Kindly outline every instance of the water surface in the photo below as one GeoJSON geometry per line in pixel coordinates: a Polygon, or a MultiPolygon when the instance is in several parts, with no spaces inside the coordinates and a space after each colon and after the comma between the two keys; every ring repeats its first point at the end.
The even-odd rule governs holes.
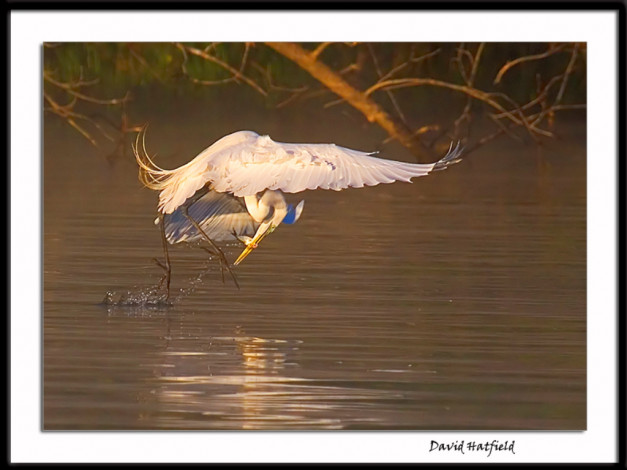
{"type": "MultiPolygon", "coordinates": [[[[218,265],[197,248],[178,246],[172,250],[174,305],[170,308],[99,306],[107,291],[136,293],[156,285],[162,273],[150,259],[162,256],[159,233],[154,224],[157,194],[141,187],[131,158],[112,163],[57,121],[45,121],[44,166],[43,429],[325,430],[330,429],[413,429],[574,430],[586,428],[586,300],[585,127],[575,122],[565,129],[566,138],[541,150],[505,139],[486,146],[449,170],[408,183],[342,191],[310,191],[290,196],[291,202],[306,199],[303,216],[294,226],[281,226],[236,269],[241,289],[228,280],[223,285],[218,265]]],[[[245,127],[270,134],[277,140],[331,141],[367,151],[378,143],[367,130],[330,120],[304,130],[301,121],[253,119],[248,127],[233,119],[203,127],[192,115],[166,126],[165,116],[152,122],[147,145],[167,168],[182,164],[223,134],[245,127]]],[[[409,161],[411,157],[395,146],[383,147],[385,156],[409,161]]],[[[226,255],[234,261],[242,247],[226,246],[226,255]]]]}

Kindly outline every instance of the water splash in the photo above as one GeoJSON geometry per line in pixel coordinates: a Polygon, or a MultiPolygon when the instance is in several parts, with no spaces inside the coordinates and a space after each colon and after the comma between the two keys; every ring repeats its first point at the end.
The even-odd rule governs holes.
{"type": "MultiPolygon", "coordinates": [[[[188,287],[180,290],[180,294],[175,298],[173,302],[177,303],[188,297],[194,293],[197,287],[201,285],[204,279],[209,273],[213,271],[212,267],[215,267],[215,264],[210,263],[211,259],[210,258],[198,275],[191,277],[188,281],[188,287]]],[[[225,284],[225,273],[222,273],[222,283],[225,284]]]]}
{"type": "Polygon", "coordinates": [[[139,308],[158,309],[169,308],[173,306],[173,302],[167,299],[166,291],[157,286],[152,286],[136,291],[128,291],[118,294],[117,292],[107,291],[103,299],[100,304],[108,309],[123,308],[139,308]]]}
{"type": "Polygon", "coordinates": [[[128,291],[120,293],[113,291],[107,291],[100,305],[107,308],[109,312],[116,309],[149,310],[159,310],[171,308],[182,301],[183,299],[192,295],[199,285],[201,285],[204,279],[212,271],[212,265],[208,262],[199,274],[191,277],[188,281],[188,287],[180,289],[175,297],[171,296],[168,300],[166,291],[160,284],[133,291],[128,291]]]}

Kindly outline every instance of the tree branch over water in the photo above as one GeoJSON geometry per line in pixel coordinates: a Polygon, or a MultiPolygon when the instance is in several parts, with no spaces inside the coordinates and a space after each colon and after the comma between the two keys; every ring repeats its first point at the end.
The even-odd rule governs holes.
{"type": "Polygon", "coordinates": [[[126,116],[129,95],[122,90],[123,98],[101,99],[94,90],[108,89],[104,82],[114,80],[116,91],[153,84],[163,89],[207,89],[206,99],[221,99],[210,90],[215,87],[242,87],[252,91],[252,99],[263,100],[273,108],[296,107],[318,102],[321,110],[342,106],[359,112],[366,121],[381,128],[387,135],[381,143],[396,140],[413,153],[418,161],[430,161],[453,141],[461,140],[470,151],[503,135],[521,141],[532,139],[536,144],[555,136],[554,124],[558,113],[585,109],[586,43],[489,43],[455,44],[326,42],[322,43],[177,43],[66,43],[46,44],[44,48],[44,109],[64,120],[84,137],[95,144],[92,127],[111,139],[95,118],[82,110],[87,106],[120,109],[122,123],[118,130],[123,134],[133,129],[126,116]],[[488,126],[475,125],[481,118],[488,126]],[[87,76],[98,78],[85,81],[83,71],[87,76]]]}
{"type": "MultiPolygon", "coordinates": [[[[79,80],[72,82],[63,82],[58,80],[53,77],[52,73],[44,70],[43,77],[45,86],[43,94],[44,100],[47,104],[43,109],[58,116],[64,120],[75,129],[93,145],[97,147],[97,142],[87,129],[85,128],[85,124],[89,124],[96,128],[107,138],[112,141],[115,141],[96,120],[75,110],[75,107],[80,101],[100,105],[123,106],[129,98],[128,92],[123,98],[103,99],[94,97],[83,92],[83,88],[97,84],[99,80],[84,81],[81,76],[79,80]],[[70,100],[65,104],[61,104],[59,99],[56,95],[66,96],[70,100]]],[[[120,131],[124,134],[124,129],[120,131]]]]}
{"type": "MultiPolygon", "coordinates": [[[[484,72],[480,62],[486,48],[486,43],[478,44],[473,52],[463,44],[456,48],[456,54],[450,61],[456,65],[463,83],[456,83],[454,77],[447,79],[419,76],[412,73],[410,65],[433,57],[440,53],[439,48],[418,57],[412,52],[406,61],[393,66],[387,73],[383,71],[380,60],[372,44],[365,44],[376,75],[374,83],[360,90],[344,79],[343,72],[347,70],[358,71],[363,70],[363,66],[358,64],[358,59],[336,71],[319,60],[320,50],[327,50],[331,44],[323,43],[311,51],[298,44],[288,43],[266,43],[269,47],[286,57],[305,70],[325,87],[341,98],[324,106],[328,107],[344,102],[361,112],[369,122],[376,123],[388,133],[390,139],[396,139],[413,153],[419,160],[430,159],[427,147],[431,147],[441,138],[446,136],[450,139],[466,139],[469,135],[461,135],[461,125],[466,122],[469,134],[472,117],[472,103],[480,103],[489,110],[488,117],[497,126],[497,131],[478,138],[477,142],[482,143],[490,141],[503,134],[519,139],[514,128],[522,128],[536,141],[542,137],[554,137],[553,132],[549,129],[541,127],[545,117],[550,117],[548,124],[552,125],[555,112],[567,109],[584,109],[586,104],[578,103],[565,108],[560,105],[567,84],[577,62],[579,44],[553,44],[543,53],[520,56],[499,67],[493,84],[500,84],[505,74],[515,67],[529,62],[548,58],[559,52],[572,51],[571,56],[563,72],[554,76],[525,103],[519,104],[510,96],[502,91],[482,89],[476,85],[478,76],[484,72]],[[458,94],[466,95],[465,104],[459,116],[433,139],[430,145],[425,145],[419,137],[424,129],[442,129],[440,125],[435,123],[412,130],[400,104],[402,100],[393,95],[396,90],[426,86],[442,88],[458,94]],[[393,107],[388,112],[376,98],[376,94],[383,91],[393,107]],[[560,84],[557,94],[549,106],[548,99],[552,85],[560,84]],[[408,76],[398,77],[404,71],[408,76]]],[[[359,44],[352,44],[353,48],[359,44]]]]}
{"type": "Polygon", "coordinates": [[[175,44],[183,54],[184,58],[182,66],[183,73],[191,79],[195,83],[202,85],[211,85],[224,84],[232,81],[238,83],[243,82],[264,96],[267,96],[267,92],[263,89],[253,80],[244,75],[243,73],[248,55],[249,45],[247,42],[242,58],[241,63],[238,69],[231,66],[231,65],[209,53],[210,48],[214,45],[209,46],[203,50],[180,43],[175,44]],[[188,54],[191,54],[214,63],[220,66],[231,74],[229,78],[218,80],[203,80],[192,77],[189,73],[186,66],[188,59],[188,54]]]}
{"type": "Polygon", "coordinates": [[[265,43],[271,48],[293,61],[326,87],[362,113],[369,122],[376,122],[392,136],[398,140],[418,157],[428,159],[430,154],[428,150],[403,122],[394,118],[389,114],[374,101],[369,98],[367,93],[363,93],[356,89],[337,73],[323,63],[318,60],[318,55],[313,52],[308,52],[299,45],[292,43],[265,43]]]}

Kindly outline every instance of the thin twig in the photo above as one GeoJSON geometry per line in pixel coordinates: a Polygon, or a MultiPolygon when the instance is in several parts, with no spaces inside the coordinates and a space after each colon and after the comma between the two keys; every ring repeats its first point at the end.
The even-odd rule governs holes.
{"type": "Polygon", "coordinates": [[[322,43],[316,47],[316,49],[311,52],[310,55],[313,60],[316,60],[319,56],[329,45],[334,44],[331,42],[324,42],[322,43]]]}
{"type": "Polygon", "coordinates": [[[491,98],[489,93],[484,92],[475,88],[450,83],[435,79],[427,78],[407,78],[405,79],[395,79],[375,84],[366,90],[364,94],[369,96],[376,91],[386,89],[392,89],[416,86],[421,86],[426,85],[446,88],[466,94],[486,103],[519,125],[524,124],[521,120],[517,118],[500,104],[491,98]]]}
{"type": "Polygon", "coordinates": [[[269,64],[265,69],[255,61],[251,61],[250,63],[252,67],[262,74],[269,89],[272,90],[287,92],[292,93],[301,93],[310,88],[305,85],[297,88],[293,88],[282,85],[279,85],[273,82],[271,69],[269,64]]]}
{"type": "Polygon", "coordinates": [[[79,86],[74,84],[68,83],[60,82],[52,78],[49,73],[44,71],[44,80],[74,96],[84,101],[99,104],[107,104],[114,105],[121,104],[125,98],[119,99],[115,99],[105,100],[94,98],[79,92],[74,89],[79,86]]]}
{"type": "Polygon", "coordinates": [[[463,58],[466,57],[469,62],[472,68],[473,57],[469,50],[464,49],[464,43],[460,43],[460,47],[456,48],[457,53],[456,57],[451,60],[457,63],[460,74],[465,82],[468,82],[468,78],[463,61],[463,58]]]}
{"type": "Polygon", "coordinates": [[[543,53],[525,56],[512,60],[508,62],[499,70],[493,83],[496,84],[500,83],[501,80],[505,73],[515,66],[525,62],[546,58],[562,50],[567,45],[565,44],[557,45],[551,44],[548,49],[548,50],[543,53]]]}
{"type": "MultiPolygon", "coordinates": [[[[404,114],[401,109],[399,105],[391,90],[386,90],[386,93],[402,122],[408,127],[408,124],[404,114]]],[[[380,80],[383,75],[377,58],[374,51],[372,44],[368,42],[367,46],[374,65],[376,72],[380,80]]]]}
{"type": "MultiPolygon", "coordinates": [[[[466,86],[473,87],[478,68],[479,63],[485,44],[486,43],[480,43],[474,56],[472,59],[472,63],[470,75],[466,82],[466,86]]],[[[459,127],[463,121],[467,121],[469,127],[471,122],[471,116],[470,112],[472,107],[472,97],[468,95],[467,99],[466,104],[460,116],[456,119],[454,123],[455,131],[455,136],[457,136],[459,127]]]]}
{"type": "Polygon", "coordinates": [[[440,53],[441,51],[439,48],[435,50],[418,57],[412,57],[406,62],[397,66],[392,69],[378,80],[378,82],[388,80],[395,75],[409,64],[414,64],[432,57],[440,53]]]}
{"type": "Polygon", "coordinates": [[[82,135],[96,147],[97,143],[90,134],[77,123],[74,119],[83,119],[92,122],[87,116],[84,116],[74,112],[66,106],[61,106],[48,94],[44,92],[44,98],[50,105],[50,107],[46,109],[63,118],[82,135]]]}
{"type": "Polygon", "coordinates": [[[143,66],[161,83],[164,83],[162,78],[158,74],[148,63],[145,58],[135,51],[134,47],[129,43],[128,48],[132,56],[143,66]]]}
{"type": "MultiPolygon", "coordinates": [[[[552,86],[562,80],[565,74],[561,74],[551,78],[547,83],[539,94],[534,98],[524,105],[520,106],[520,110],[525,111],[539,103],[542,107],[541,103],[547,99],[548,93],[552,86]]],[[[505,114],[496,114],[495,117],[502,118],[505,114]]]]}
{"type": "MultiPolygon", "coordinates": [[[[187,57],[186,52],[214,63],[220,66],[232,74],[232,77],[228,79],[217,81],[207,81],[193,78],[189,74],[185,67],[184,69],[185,74],[196,83],[207,85],[211,85],[233,81],[242,81],[264,96],[267,96],[267,92],[260,87],[256,82],[245,75],[241,71],[234,68],[229,64],[202,50],[176,42],[176,46],[184,53],[184,57],[187,57]]],[[[243,64],[239,67],[243,68],[243,64]]]]}
{"type": "Polygon", "coordinates": [[[575,44],[572,52],[571,57],[564,75],[564,78],[561,85],[556,98],[553,104],[556,105],[560,103],[564,93],[569,77],[572,73],[578,54],[578,44],[575,44]]]}
{"type": "Polygon", "coordinates": [[[539,123],[548,115],[553,112],[553,108],[561,102],[569,77],[572,73],[577,58],[578,52],[578,44],[575,44],[568,64],[565,73],[563,74],[563,78],[555,100],[553,102],[552,106],[540,112],[533,122],[534,125],[539,123]]]}

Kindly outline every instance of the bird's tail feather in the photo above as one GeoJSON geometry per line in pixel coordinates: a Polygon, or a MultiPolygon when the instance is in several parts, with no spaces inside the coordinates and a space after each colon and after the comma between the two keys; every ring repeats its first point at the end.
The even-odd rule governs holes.
{"type": "Polygon", "coordinates": [[[156,165],[152,158],[148,155],[145,144],[145,137],[147,125],[138,134],[133,149],[134,154],[139,168],[139,179],[143,185],[151,189],[160,190],[164,188],[174,172],[174,170],[166,170],[156,165]]]}

